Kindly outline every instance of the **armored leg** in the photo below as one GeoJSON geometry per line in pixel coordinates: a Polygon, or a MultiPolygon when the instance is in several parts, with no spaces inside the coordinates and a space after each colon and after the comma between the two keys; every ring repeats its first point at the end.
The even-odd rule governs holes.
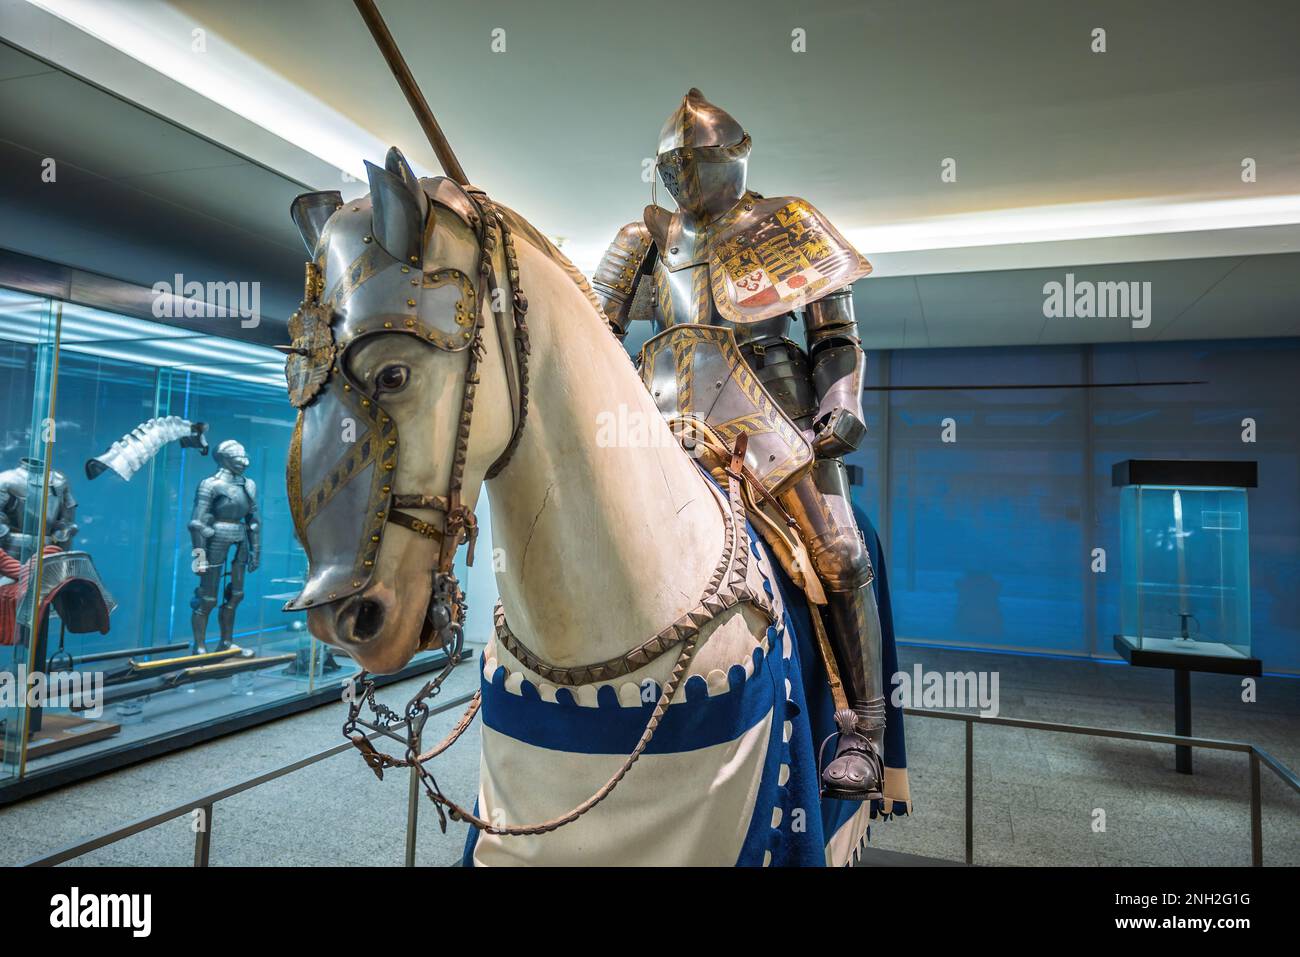
{"type": "Polygon", "coordinates": [[[855,801],[882,798],[885,712],[881,666],[881,630],[872,582],[874,575],[866,545],[852,515],[845,465],[838,459],[818,459],[810,473],[783,496],[783,502],[803,531],[813,566],[827,594],[827,629],[850,708],[849,713],[837,712],[836,718],[840,731],[836,754],[822,775],[826,795],[855,801]]]}
{"type": "Polygon", "coordinates": [[[242,547],[230,567],[230,575],[225,591],[224,600],[219,611],[220,643],[219,650],[227,649],[233,642],[233,632],[236,608],[244,597],[244,584],[247,565],[243,557],[244,550],[242,547]]]}
{"type": "Polygon", "coordinates": [[[199,583],[190,602],[192,613],[192,629],[196,654],[206,652],[205,640],[207,623],[212,611],[217,605],[222,567],[221,558],[216,559],[215,564],[209,556],[209,566],[199,573],[199,583]]]}

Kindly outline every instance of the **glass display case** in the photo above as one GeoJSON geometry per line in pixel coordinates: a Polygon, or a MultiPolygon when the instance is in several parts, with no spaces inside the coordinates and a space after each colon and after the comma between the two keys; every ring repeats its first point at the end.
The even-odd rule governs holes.
{"type": "Polygon", "coordinates": [[[1115,640],[1117,650],[1131,663],[1234,673],[1259,673],[1259,662],[1251,656],[1248,489],[1257,485],[1255,462],[1125,460],[1114,467],[1113,484],[1121,488],[1121,537],[1122,543],[1121,632],[1115,640]]]}
{"type": "MultiPolygon", "coordinates": [[[[343,681],[358,670],[351,660],[310,639],[302,614],[285,614],[280,608],[301,586],[307,560],[293,534],[283,475],[295,415],[284,394],[282,356],[269,347],[0,288],[0,660],[0,802],[138,758],[339,697],[343,681]],[[42,695],[26,693],[40,675],[42,695]]],[[[441,662],[441,653],[420,655],[402,675],[425,671],[441,662]]]]}

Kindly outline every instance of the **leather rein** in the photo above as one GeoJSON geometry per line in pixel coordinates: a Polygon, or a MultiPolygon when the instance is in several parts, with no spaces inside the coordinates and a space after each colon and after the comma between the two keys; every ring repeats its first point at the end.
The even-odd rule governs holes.
{"type": "Polygon", "coordinates": [[[469,728],[483,701],[479,690],[449,734],[431,749],[421,752],[421,736],[431,713],[430,703],[456,664],[463,660],[463,626],[467,611],[465,596],[454,574],[454,560],[461,544],[467,544],[467,563],[472,565],[477,528],[474,515],[461,498],[483,341],[482,301],[487,288],[496,286],[493,258],[496,246],[495,230],[500,232],[512,291],[511,306],[515,363],[508,360],[503,314],[492,307],[512,398],[514,429],[506,448],[485,474],[490,480],[505,468],[517,447],[527,415],[529,338],[525,320],[528,304],[521,287],[513,236],[504,214],[480,190],[469,191],[478,213],[474,225],[481,246],[474,335],[468,358],[448,493],[443,496],[393,494],[389,520],[440,544],[427,623],[446,650],[447,664],[415,694],[401,715],[376,700],[374,678],[363,670],[348,687],[349,713],[342,730],[380,780],[386,768],[412,767],[438,812],[441,829],[445,832],[448,816],[489,834],[506,836],[535,835],[551,832],[581,817],[609,795],[648,747],[697,651],[702,628],[726,610],[746,602],[773,620],[770,602],[748,586],[749,549],[738,545],[747,537],[742,486],[747,435],[738,436],[726,472],[726,495],[714,494],[725,519],[723,552],[696,605],[659,633],[617,659],[593,665],[559,668],[530,652],[509,630],[499,602],[495,611],[496,633],[503,646],[534,672],[557,683],[573,685],[591,683],[634,671],[676,647],[677,657],[636,746],[610,778],[588,798],[558,818],[527,825],[495,824],[447,798],[425,763],[446,751],[469,728]],[[362,727],[406,745],[400,759],[375,749],[362,727]],[[401,510],[409,508],[431,509],[444,515],[443,529],[401,510]],[[373,721],[362,720],[363,703],[371,711],[373,721]]]}

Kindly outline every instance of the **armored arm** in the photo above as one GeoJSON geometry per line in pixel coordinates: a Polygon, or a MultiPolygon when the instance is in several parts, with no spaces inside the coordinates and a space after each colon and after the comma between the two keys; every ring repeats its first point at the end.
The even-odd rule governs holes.
{"type": "Polygon", "coordinates": [[[212,510],[214,490],[211,478],[201,481],[196,491],[191,520],[188,525],[193,547],[197,549],[205,548],[207,540],[212,537],[215,531],[212,526],[213,517],[212,510]]]}
{"type": "Polygon", "coordinates": [[[634,222],[623,227],[605,252],[593,276],[592,285],[612,331],[621,341],[626,335],[631,318],[633,304],[640,282],[652,270],[655,260],[655,246],[649,231],[643,222],[634,222]]]}
{"type": "Polygon", "coordinates": [[[75,522],[75,518],[78,505],[72,494],[70,486],[64,485],[62,499],[58,516],[50,523],[49,536],[52,541],[61,548],[70,550],[79,527],[75,522]]]}
{"type": "Polygon", "coordinates": [[[865,355],[861,347],[853,311],[851,286],[847,286],[805,307],[805,320],[808,350],[813,369],[813,383],[819,402],[813,425],[813,446],[820,457],[837,457],[857,448],[866,432],[862,400],[862,390],[865,371],[865,355]]]}
{"type": "Polygon", "coordinates": [[[245,480],[245,487],[250,503],[250,508],[244,520],[247,528],[247,535],[249,556],[246,569],[251,572],[256,571],[260,563],[261,531],[257,489],[255,483],[251,480],[245,480]]]}

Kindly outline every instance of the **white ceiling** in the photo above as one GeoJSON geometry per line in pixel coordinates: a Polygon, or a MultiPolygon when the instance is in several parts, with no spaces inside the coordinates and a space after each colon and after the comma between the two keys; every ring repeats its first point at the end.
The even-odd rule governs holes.
{"type": "MultiPolygon", "coordinates": [[[[1064,4],[1027,0],[783,4],[771,0],[588,4],[479,2],[448,12],[418,0],[380,0],[378,4],[472,179],[537,223],[588,270],[617,226],[637,216],[650,194],[640,175],[663,119],[691,84],[734,113],[754,137],[751,185],[769,195],[796,193],[811,199],[859,244],[878,270],[859,290],[859,308],[873,311],[862,332],[878,347],[1136,339],[1132,329],[1044,324],[1041,284],[1069,267],[1119,263],[1093,278],[1153,280],[1159,312],[1144,338],[1297,334],[1293,256],[1266,256],[1300,249],[1300,60],[1294,49],[1300,10],[1294,0],[1262,0],[1240,17],[1204,0],[1064,4]],[[1247,155],[1258,162],[1258,182],[1242,183],[1239,163],[1247,155]],[[1107,30],[1107,53],[1088,50],[1094,27],[1107,30]],[[940,182],[940,162],[957,159],[957,182],[940,182]],[[807,53],[790,52],[790,33],[806,30],[807,53]],[[492,29],[505,29],[506,53],[490,52],[492,29]]],[[[43,5],[78,18],[78,29],[21,0],[0,0],[0,34],[293,180],[328,189],[394,142],[428,171],[438,166],[349,0],[40,0],[43,5]],[[194,28],[205,29],[206,53],[191,50],[194,28]]],[[[284,237],[283,211],[243,206],[269,235],[284,237]]]]}

